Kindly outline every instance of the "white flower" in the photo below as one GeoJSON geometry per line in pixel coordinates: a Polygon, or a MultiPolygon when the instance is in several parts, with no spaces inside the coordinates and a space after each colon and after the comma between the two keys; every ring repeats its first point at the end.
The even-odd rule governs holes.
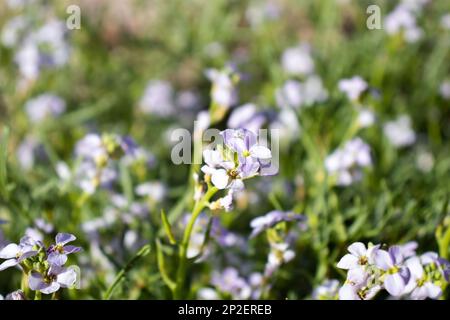
{"type": "Polygon", "coordinates": [[[401,115],[397,120],[388,122],[384,125],[383,129],[384,133],[393,146],[398,147],[403,147],[411,145],[415,143],[416,139],[416,135],[411,126],[411,120],[408,115],[401,115]]]}
{"type": "Polygon", "coordinates": [[[399,33],[403,31],[404,35],[406,41],[412,43],[417,41],[422,37],[423,31],[416,24],[415,9],[409,5],[401,4],[396,7],[392,12],[387,15],[384,21],[384,26],[387,33],[391,35],[399,33]]]}
{"type": "Polygon", "coordinates": [[[375,120],[375,115],[370,109],[364,108],[359,110],[358,119],[359,126],[362,128],[366,128],[371,126],[374,124],[375,120]]]}
{"type": "Polygon", "coordinates": [[[341,148],[336,150],[325,159],[325,167],[330,175],[336,175],[337,179],[337,185],[347,186],[362,178],[362,173],[361,168],[370,166],[372,162],[370,154],[370,147],[359,138],[352,139],[354,140],[349,141],[341,148]]]}
{"type": "Polygon", "coordinates": [[[282,66],[284,70],[287,74],[292,75],[301,76],[311,74],[314,70],[314,62],[311,56],[310,52],[310,48],[307,44],[302,44],[295,47],[288,48],[283,52],[281,60],[282,66]]]}
{"type": "Polygon", "coordinates": [[[367,83],[362,77],[358,76],[354,76],[354,77],[347,79],[343,79],[339,81],[338,86],[340,91],[346,94],[349,99],[353,101],[354,100],[358,100],[363,92],[368,88],[368,84],[367,83]]]}
{"type": "Polygon", "coordinates": [[[364,268],[369,265],[373,263],[374,255],[377,251],[380,245],[373,246],[369,246],[366,250],[366,246],[360,242],[356,242],[348,247],[349,254],[347,254],[338,262],[337,267],[343,269],[350,270],[358,268],[364,268]]]}

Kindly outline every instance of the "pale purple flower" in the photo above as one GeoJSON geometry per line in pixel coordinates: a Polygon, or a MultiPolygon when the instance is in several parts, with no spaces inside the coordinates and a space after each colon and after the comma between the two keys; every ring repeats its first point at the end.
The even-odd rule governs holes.
{"type": "Polygon", "coordinates": [[[75,149],[75,153],[76,157],[87,159],[97,159],[102,157],[106,157],[107,152],[103,144],[102,139],[98,134],[90,133],[84,137],[76,143],[75,149]]]}
{"type": "Polygon", "coordinates": [[[193,90],[185,90],[177,93],[176,98],[176,104],[180,109],[185,110],[190,110],[190,111],[198,109],[200,107],[201,99],[201,98],[198,92],[193,90]]]}
{"type": "Polygon", "coordinates": [[[425,261],[420,257],[414,256],[406,261],[406,265],[410,272],[410,278],[408,283],[404,291],[409,294],[412,299],[417,300],[422,300],[428,298],[435,299],[439,298],[442,293],[441,287],[433,282],[427,275],[424,269],[425,261]]]}
{"type": "Polygon", "coordinates": [[[342,148],[336,150],[325,159],[325,167],[330,175],[337,178],[336,184],[340,186],[348,186],[354,182],[359,181],[362,177],[362,168],[371,166],[372,162],[370,152],[370,147],[359,138],[354,138],[346,143],[342,148]]]}
{"type": "Polygon", "coordinates": [[[44,120],[51,117],[57,117],[62,114],[65,110],[66,104],[64,100],[57,96],[52,94],[46,93],[47,94],[42,94],[30,100],[25,104],[25,108],[29,118],[31,122],[36,123],[42,122],[44,120]]]}
{"type": "Polygon", "coordinates": [[[405,260],[408,258],[409,258],[416,255],[416,250],[418,246],[418,243],[415,241],[411,241],[402,245],[398,245],[400,252],[405,260]]]}
{"type": "Polygon", "coordinates": [[[256,104],[248,103],[241,106],[235,108],[231,113],[227,123],[228,128],[237,129],[241,128],[249,130],[253,132],[253,133],[257,133],[259,129],[263,126],[266,121],[266,118],[262,112],[258,110],[256,104]]]}
{"type": "Polygon", "coordinates": [[[65,233],[58,233],[55,239],[56,243],[53,245],[51,245],[47,251],[48,253],[48,262],[53,265],[61,266],[65,264],[68,258],[67,255],[81,251],[81,248],[76,246],[68,245],[67,244],[76,240],[76,238],[74,235],[65,233]]]}
{"type": "Polygon", "coordinates": [[[66,40],[66,33],[67,29],[65,25],[62,21],[54,20],[50,20],[34,32],[30,32],[24,40],[16,54],[14,59],[17,64],[22,75],[27,79],[33,80],[37,78],[41,69],[52,67],[58,67],[66,64],[70,56],[70,47],[66,40]]]}
{"type": "Polygon", "coordinates": [[[347,95],[348,99],[354,101],[359,99],[362,93],[368,89],[368,85],[367,83],[362,77],[358,76],[353,76],[352,78],[340,80],[338,84],[339,90],[347,95]]]}
{"type": "Polygon", "coordinates": [[[77,279],[77,274],[75,270],[71,268],[66,268],[56,265],[51,265],[48,271],[45,275],[34,271],[31,272],[29,278],[29,288],[34,291],[39,291],[45,294],[51,294],[57,291],[61,288],[69,288],[73,287],[76,283],[77,279]]]}
{"type": "Polygon", "coordinates": [[[29,22],[24,16],[16,16],[7,22],[3,27],[1,36],[1,40],[2,44],[6,47],[11,48],[17,45],[22,39],[21,39],[24,35],[26,29],[27,29],[29,22]]]}
{"type": "Polygon", "coordinates": [[[289,222],[295,221],[302,222],[306,220],[305,216],[292,212],[288,211],[288,212],[276,210],[270,212],[263,216],[258,217],[254,219],[250,222],[250,226],[251,226],[253,230],[250,237],[254,237],[265,230],[273,227],[279,223],[284,221],[289,222]]]}
{"type": "Polygon", "coordinates": [[[167,117],[173,115],[175,111],[174,93],[171,85],[169,82],[158,80],[153,80],[148,83],[142,98],[139,103],[139,106],[142,112],[149,114],[154,114],[161,117],[167,117]]]}
{"type": "MultiPolygon", "coordinates": [[[[21,290],[16,290],[16,291],[9,293],[5,298],[5,300],[26,300],[26,298],[24,292],[21,290]]],[[[0,295],[0,299],[1,301],[1,297],[0,295]]]]}
{"type": "Polygon", "coordinates": [[[278,88],[275,93],[276,103],[281,108],[292,108],[297,109],[301,107],[305,101],[305,98],[303,93],[304,89],[303,84],[298,81],[294,80],[289,80],[284,83],[282,87],[278,88]]]}
{"type": "Polygon", "coordinates": [[[384,125],[383,129],[384,133],[392,145],[398,148],[409,146],[415,143],[416,139],[416,135],[414,131],[411,127],[411,118],[407,115],[403,115],[396,119],[398,120],[388,122],[384,125]]]}
{"type": "Polygon", "coordinates": [[[11,243],[4,247],[0,252],[0,259],[7,259],[2,263],[0,265],[0,272],[8,268],[15,266],[19,264],[24,260],[31,257],[36,255],[38,251],[33,246],[37,243],[28,237],[23,237],[18,244],[11,243]]]}
{"type": "Polygon", "coordinates": [[[315,65],[310,52],[311,50],[309,44],[300,44],[300,45],[286,49],[283,53],[281,58],[281,62],[283,69],[288,75],[301,76],[308,75],[314,72],[315,65]]]}
{"type": "Polygon", "coordinates": [[[240,277],[238,271],[234,268],[228,267],[220,273],[215,271],[212,276],[211,283],[213,285],[221,292],[230,295],[232,299],[248,299],[251,295],[251,287],[244,278],[240,277]]]}
{"type": "Polygon", "coordinates": [[[206,174],[211,175],[211,181],[217,188],[222,189],[229,188],[235,190],[242,190],[244,186],[243,180],[250,178],[257,175],[266,175],[264,168],[265,163],[271,159],[271,152],[268,148],[257,143],[257,136],[249,130],[243,129],[228,129],[220,133],[223,138],[224,145],[220,146],[223,150],[206,150],[202,153],[206,164],[200,169],[206,174]],[[238,163],[235,163],[234,152],[238,154],[238,163]]]}
{"type": "Polygon", "coordinates": [[[377,267],[385,271],[384,286],[387,291],[393,296],[396,297],[402,295],[409,280],[410,276],[410,272],[408,268],[403,265],[404,258],[401,250],[398,246],[390,247],[388,251],[382,250],[377,250],[374,256],[374,261],[377,267]]]}

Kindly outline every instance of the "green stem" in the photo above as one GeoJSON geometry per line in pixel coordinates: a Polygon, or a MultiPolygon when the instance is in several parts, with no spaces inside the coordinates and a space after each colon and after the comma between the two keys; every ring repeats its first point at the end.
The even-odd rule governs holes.
{"type": "Polygon", "coordinates": [[[41,292],[39,291],[35,291],[35,295],[34,300],[40,300],[42,299],[41,292]]]}
{"type": "Polygon", "coordinates": [[[210,187],[202,199],[196,202],[193,209],[192,214],[185,230],[184,233],[182,242],[180,246],[179,259],[179,264],[177,272],[176,283],[176,287],[174,291],[174,299],[183,299],[183,289],[186,276],[187,263],[188,261],[187,256],[187,252],[189,244],[192,231],[195,223],[198,217],[202,211],[206,206],[211,198],[218,190],[216,187],[210,187]]]}

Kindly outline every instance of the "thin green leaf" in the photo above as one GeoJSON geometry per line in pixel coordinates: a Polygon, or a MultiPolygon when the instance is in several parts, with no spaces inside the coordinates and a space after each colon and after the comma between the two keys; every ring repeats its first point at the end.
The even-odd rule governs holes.
{"type": "Polygon", "coordinates": [[[126,275],[134,266],[137,262],[139,260],[144,257],[150,252],[151,248],[152,247],[148,244],[144,246],[137,252],[137,253],[125,266],[117,275],[112,284],[107,290],[105,294],[104,295],[104,299],[106,300],[110,300],[112,296],[112,295],[119,284],[125,279],[126,275]]]}

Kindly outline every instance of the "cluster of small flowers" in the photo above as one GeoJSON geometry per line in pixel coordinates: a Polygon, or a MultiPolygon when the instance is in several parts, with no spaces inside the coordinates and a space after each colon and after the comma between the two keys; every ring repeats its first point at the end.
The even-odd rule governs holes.
{"type": "MultiPolygon", "coordinates": [[[[190,259],[195,259],[195,262],[201,262],[210,256],[214,249],[211,242],[206,241],[208,237],[221,248],[239,248],[243,250],[247,247],[247,243],[244,238],[222,227],[218,218],[214,217],[210,218],[207,214],[201,213],[194,225],[191,236],[187,252],[187,257],[190,259]],[[205,230],[208,230],[208,223],[211,223],[209,235],[206,235],[205,230]]],[[[180,229],[183,230],[190,219],[190,214],[186,214],[180,222],[180,229]]]]}
{"type": "Polygon", "coordinates": [[[413,242],[400,246],[393,246],[386,250],[381,249],[379,245],[369,244],[367,248],[363,243],[357,242],[348,247],[349,254],[345,255],[337,264],[338,268],[348,270],[346,283],[339,289],[339,300],[365,300],[374,298],[379,291],[384,289],[392,296],[398,298],[423,299],[429,298],[438,299],[442,293],[442,289],[450,280],[450,263],[433,252],[428,252],[421,255],[416,254],[417,243],[413,242]]]}
{"type": "Polygon", "coordinates": [[[76,185],[80,187],[86,194],[92,194],[99,186],[106,187],[110,186],[117,176],[116,168],[114,166],[114,160],[126,159],[126,156],[134,156],[138,148],[134,141],[128,137],[123,137],[112,134],[104,134],[101,136],[97,134],[87,134],[84,138],[77,142],[75,149],[75,155],[78,161],[73,174],[65,163],[59,163],[56,169],[58,174],[63,181],[74,181],[76,185]]]}
{"type": "Polygon", "coordinates": [[[245,15],[250,25],[254,28],[256,28],[262,25],[266,22],[273,21],[279,19],[281,15],[281,8],[279,3],[275,1],[271,0],[266,0],[264,1],[259,1],[251,3],[246,10],[245,15]]]}
{"type": "MultiPolygon", "coordinates": [[[[267,237],[270,245],[270,249],[264,271],[265,286],[268,288],[270,286],[269,279],[272,279],[275,272],[283,265],[291,261],[295,258],[295,253],[291,248],[292,243],[298,238],[298,229],[279,228],[281,229],[276,232],[269,232],[267,237]]],[[[253,230],[250,236],[251,238],[256,236],[265,230],[274,231],[276,226],[284,222],[295,222],[301,231],[306,228],[306,216],[289,211],[282,211],[276,210],[270,212],[263,216],[253,219],[250,224],[253,230]]]]}
{"type": "Polygon", "coordinates": [[[259,273],[253,273],[246,279],[240,276],[238,270],[232,267],[228,267],[221,272],[214,272],[212,276],[211,283],[215,288],[216,290],[209,288],[203,288],[198,291],[197,296],[201,299],[214,299],[225,298],[238,300],[255,299],[259,299],[261,295],[261,290],[263,283],[263,276],[259,273]]]}
{"type": "Polygon", "coordinates": [[[204,150],[203,155],[205,164],[201,169],[205,176],[205,181],[211,181],[214,186],[219,189],[228,189],[228,193],[226,197],[222,198],[211,204],[211,209],[222,209],[231,210],[233,192],[244,189],[244,180],[260,175],[272,175],[274,173],[267,169],[270,165],[270,161],[272,157],[271,150],[264,146],[258,144],[256,135],[251,131],[244,129],[228,129],[220,133],[224,143],[219,143],[215,149],[210,149],[204,150]]]}
{"type": "Polygon", "coordinates": [[[328,92],[323,86],[321,78],[318,75],[314,74],[315,64],[311,54],[311,47],[307,44],[303,43],[295,47],[288,48],[283,52],[281,60],[282,67],[286,75],[305,78],[303,82],[292,79],[287,80],[282,87],[276,90],[276,99],[277,105],[281,108],[291,108],[298,109],[303,106],[308,106],[325,101],[328,97],[328,92]]]}
{"type": "Polygon", "coordinates": [[[325,167],[330,175],[336,178],[336,184],[340,186],[347,186],[361,179],[362,177],[362,169],[371,166],[372,162],[370,152],[370,147],[359,138],[354,138],[346,143],[343,147],[336,150],[325,159],[325,167]]]}
{"type": "Polygon", "coordinates": [[[39,291],[45,294],[50,294],[55,292],[62,288],[73,288],[76,284],[78,275],[74,266],[65,267],[69,254],[75,253],[81,251],[81,248],[66,244],[76,240],[76,237],[70,234],[58,233],[55,239],[55,243],[46,248],[41,241],[35,240],[28,236],[23,237],[18,244],[11,243],[4,247],[0,252],[0,258],[5,260],[0,266],[0,272],[11,267],[20,266],[23,271],[28,277],[28,285],[31,290],[35,291],[39,291]]]}
{"type": "Polygon", "coordinates": [[[375,116],[373,112],[370,108],[361,106],[360,102],[363,95],[369,88],[368,84],[362,77],[358,76],[354,76],[347,79],[341,79],[338,83],[338,89],[347,96],[347,97],[352,103],[358,113],[358,124],[360,128],[364,128],[369,127],[375,122],[375,116]]]}
{"type": "Polygon", "coordinates": [[[68,61],[70,54],[70,47],[67,41],[67,29],[64,23],[54,18],[47,19],[43,24],[38,26],[34,25],[29,17],[24,15],[19,15],[8,21],[2,31],[2,35],[1,39],[4,46],[10,48],[16,48],[15,57],[14,59],[18,66],[21,74],[26,80],[36,80],[42,68],[51,68],[63,66],[68,61]]]}
{"type": "Polygon", "coordinates": [[[414,131],[411,127],[411,118],[407,115],[401,115],[398,119],[385,123],[383,129],[385,135],[388,139],[392,145],[398,148],[409,146],[415,143],[416,139],[416,135],[414,131]]]}
{"type": "Polygon", "coordinates": [[[25,107],[29,120],[33,123],[39,123],[49,118],[56,117],[60,116],[66,109],[66,104],[64,100],[57,96],[49,93],[45,93],[38,96],[26,102],[25,107]]]}
{"type": "Polygon", "coordinates": [[[417,15],[421,12],[423,8],[429,1],[429,0],[412,1],[408,0],[402,0],[400,4],[396,6],[394,10],[388,14],[384,20],[384,27],[386,31],[389,35],[402,34],[402,35],[406,42],[412,43],[416,42],[421,38],[423,34],[423,30],[417,25],[417,15]]]}

